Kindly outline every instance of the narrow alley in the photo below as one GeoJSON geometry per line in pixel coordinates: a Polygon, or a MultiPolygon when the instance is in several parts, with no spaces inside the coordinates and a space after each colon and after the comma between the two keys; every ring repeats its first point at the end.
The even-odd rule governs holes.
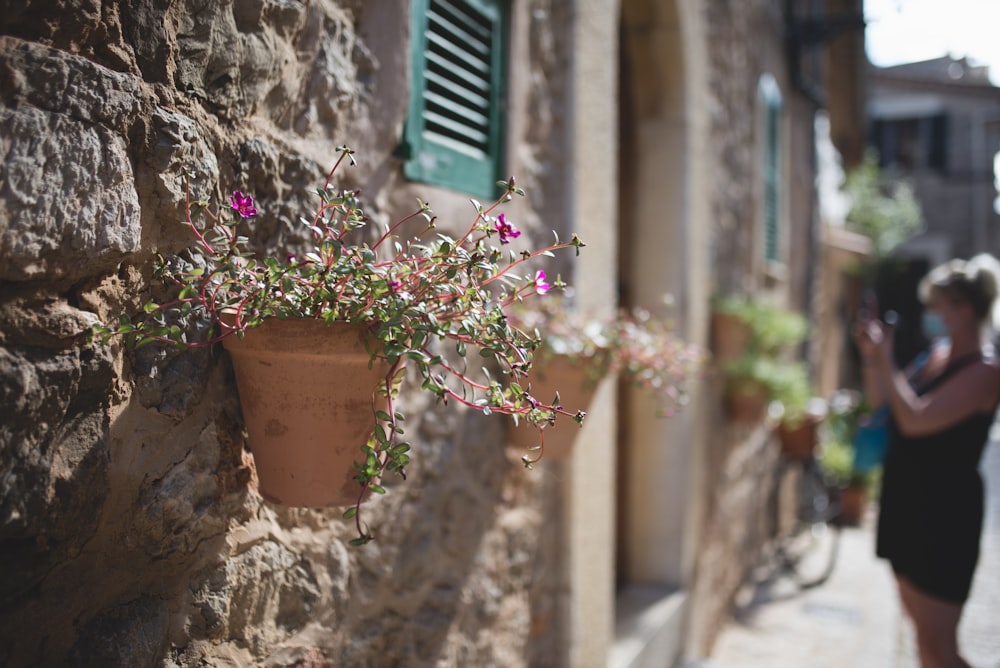
{"type": "MultiPolygon", "coordinates": [[[[763,582],[742,592],[732,619],[716,643],[712,656],[705,661],[686,664],[684,668],[845,668],[919,668],[910,625],[901,615],[888,564],[874,557],[875,511],[870,511],[862,528],[844,529],[837,565],[829,582],[812,590],[801,591],[785,577],[763,582]]],[[[959,629],[961,652],[974,668],[1000,668],[1000,422],[994,428],[982,464],[987,494],[982,550],[970,598],[959,629]]]]}

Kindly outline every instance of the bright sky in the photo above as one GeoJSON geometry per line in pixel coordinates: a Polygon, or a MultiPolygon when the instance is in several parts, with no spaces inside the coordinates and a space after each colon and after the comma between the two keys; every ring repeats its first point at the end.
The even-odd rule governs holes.
{"type": "Polygon", "coordinates": [[[1000,0],[864,0],[865,14],[868,24],[866,38],[869,58],[875,65],[886,66],[935,58],[950,54],[954,57],[966,56],[977,64],[989,64],[992,82],[1000,86],[1000,0]]]}

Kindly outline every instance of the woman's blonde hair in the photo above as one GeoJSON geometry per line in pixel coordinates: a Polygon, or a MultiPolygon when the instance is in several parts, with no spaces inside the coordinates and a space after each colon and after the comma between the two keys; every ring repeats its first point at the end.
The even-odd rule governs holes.
{"type": "Polygon", "coordinates": [[[1000,262],[990,254],[980,254],[968,260],[954,259],[931,270],[921,281],[918,288],[921,301],[926,304],[935,296],[939,295],[948,299],[956,299],[970,304],[980,324],[994,325],[994,307],[1000,287],[1000,262]]]}

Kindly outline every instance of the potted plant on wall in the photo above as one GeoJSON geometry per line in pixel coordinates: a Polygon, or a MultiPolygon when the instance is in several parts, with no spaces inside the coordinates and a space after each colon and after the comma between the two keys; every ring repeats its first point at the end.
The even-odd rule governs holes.
{"type": "Polygon", "coordinates": [[[645,309],[633,309],[626,313],[621,313],[610,326],[612,345],[611,371],[616,372],[637,388],[653,397],[658,416],[670,416],[678,408],[686,404],[688,399],[688,387],[691,381],[699,375],[706,360],[706,354],[702,348],[684,341],[677,335],[671,320],[654,317],[645,309]]]}
{"type": "Polygon", "coordinates": [[[778,387],[782,384],[785,373],[780,363],[766,356],[754,354],[746,354],[724,368],[725,382],[724,395],[729,419],[735,424],[748,426],[760,423],[767,414],[769,405],[775,398],[778,387]]]}
{"type": "Polygon", "coordinates": [[[881,467],[870,462],[859,462],[854,445],[858,422],[868,409],[858,392],[849,390],[838,390],[830,401],[830,412],[823,431],[823,447],[819,458],[821,466],[837,487],[839,503],[839,520],[846,525],[856,526],[861,522],[869,499],[880,483],[881,467]]]}
{"type": "Polygon", "coordinates": [[[805,340],[808,334],[808,322],[803,315],[795,311],[771,304],[758,303],[753,307],[751,325],[753,344],[754,349],[766,354],[777,356],[786,355],[805,340]]]}
{"type": "MultiPolygon", "coordinates": [[[[600,380],[617,374],[653,397],[660,415],[670,415],[687,402],[689,384],[700,372],[705,356],[702,348],[682,341],[669,320],[654,317],[644,309],[621,310],[611,319],[603,320],[586,317],[579,313],[565,300],[545,300],[537,307],[511,310],[511,321],[520,328],[534,331],[542,344],[535,354],[535,363],[529,376],[530,392],[541,398],[553,398],[553,402],[588,408],[600,380]]],[[[569,455],[578,432],[574,425],[563,422],[547,426],[546,457],[561,458],[569,455]]],[[[515,421],[510,440],[520,447],[531,446],[532,433],[515,421]]]]}
{"type": "Polygon", "coordinates": [[[559,249],[584,246],[577,237],[516,254],[503,248],[520,233],[499,207],[524,192],[511,180],[500,183],[504,194],[489,207],[473,200],[473,219],[457,238],[437,232],[433,212],[422,201],[415,212],[364,239],[369,224],[356,192],[331,186],[338,169],[354,160],[352,150],[344,146],[318,194],[318,207],[301,221],[311,247],[300,255],[281,253],[259,258],[249,251],[244,226],[258,213],[251,197],[236,191],[225,208],[213,213],[205,201],[186,200],[187,222],[198,243],[186,252],[156,264],[155,276],[174,289],[167,299],[147,301],[137,321],[124,314],[118,322],[94,330],[101,342],[122,334],[131,346],[160,342],[188,348],[222,342],[232,355],[245,419],[263,494],[290,505],[319,506],[351,505],[344,517],[355,519],[361,545],[374,537],[360,518],[361,503],[370,492],[385,493],[379,480],[390,471],[405,477],[411,444],[402,441],[404,416],[397,402],[406,367],[416,371],[422,387],[443,402],[516,417],[536,427],[540,457],[544,449],[544,427],[563,416],[581,423],[585,414],[535,399],[522,386],[540,339],[508,323],[505,309],[531,295],[548,293],[551,286],[543,270],[524,273],[524,263],[559,249]],[[348,464],[346,472],[321,471],[316,456],[335,452],[348,464]],[[494,368],[475,375],[462,362],[469,350],[494,368]],[[191,339],[186,323],[209,320],[210,336],[191,339]],[[309,452],[296,463],[283,460],[287,450],[303,444],[309,452]],[[299,422],[315,417],[317,430],[309,433],[299,422]],[[196,224],[200,213],[212,223],[203,233],[196,224]],[[306,380],[306,371],[319,369],[319,378],[306,380]],[[277,414],[263,413],[277,399],[277,414]],[[359,417],[351,426],[333,421],[359,417]],[[277,387],[279,380],[291,380],[290,388],[277,387]],[[260,381],[250,379],[257,370],[265,373],[260,381]]]}
{"type": "Polygon", "coordinates": [[[776,390],[775,397],[780,406],[780,418],[776,429],[781,450],[785,456],[795,458],[807,458],[813,455],[819,443],[819,429],[828,412],[826,400],[813,396],[812,388],[808,380],[807,370],[803,364],[796,364],[791,366],[788,374],[776,390]]]}
{"type": "Polygon", "coordinates": [[[867,507],[869,496],[879,476],[879,471],[860,472],[852,467],[853,452],[849,443],[832,438],[825,441],[819,459],[823,471],[837,491],[838,507],[837,521],[848,526],[858,526],[862,520],[867,507]]]}
{"type": "MultiPolygon", "coordinates": [[[[796,406],[809,392],[806,370],[801,363],[790,361],[793,347],[805,339],[807,324],[804,317],[793,311],[762,302],[741,299],[729,302],[738,305],[739,318],[750,331],[744,352],[736,359],[723,364],[722,369],[726,380],[724,393],[731,420],[738,424],[757,424],[765,417],[770,401],[783,398],[793,415],[796,406]]],[[[730,310],[736,312],[736,307],[731,305],[730,310]]]]}
{"type": "Polygon", "coordinates": [[[742,295],[717,295],[711,300],[710,323],[711,349],[715,362],[721,365],[726,365],[740,358],[748,351],[752,334],[751,325],[754,319],[754,303],[742,295]]]}

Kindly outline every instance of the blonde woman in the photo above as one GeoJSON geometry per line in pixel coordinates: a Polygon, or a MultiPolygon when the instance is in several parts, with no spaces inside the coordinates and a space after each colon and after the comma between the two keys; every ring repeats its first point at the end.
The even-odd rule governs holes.
{"type": "Polygon", "coordinates": [[[856,327],[855,338],[862,354],[866,395],[872,406],[888,404],[892,415],[889,447],[884,464],[876,553],[889,561],[894,571],[903,608],[914,624],[922,668],[956,668],[970,665],[958,654],[957,629],[978,559],[984,508],[983,484],[978,469],[1000,399],[1000,368],[989,353],[986,342],[997,294],[1000,265],[992,256],[982,255],[968,261],[954,260],[932,270],[921,282],[918,292],[927,310],[925,329],[941,335],[918,371],[902,371],[894,364],[891,330],[876,319],[862,319],[856,327]]]}

